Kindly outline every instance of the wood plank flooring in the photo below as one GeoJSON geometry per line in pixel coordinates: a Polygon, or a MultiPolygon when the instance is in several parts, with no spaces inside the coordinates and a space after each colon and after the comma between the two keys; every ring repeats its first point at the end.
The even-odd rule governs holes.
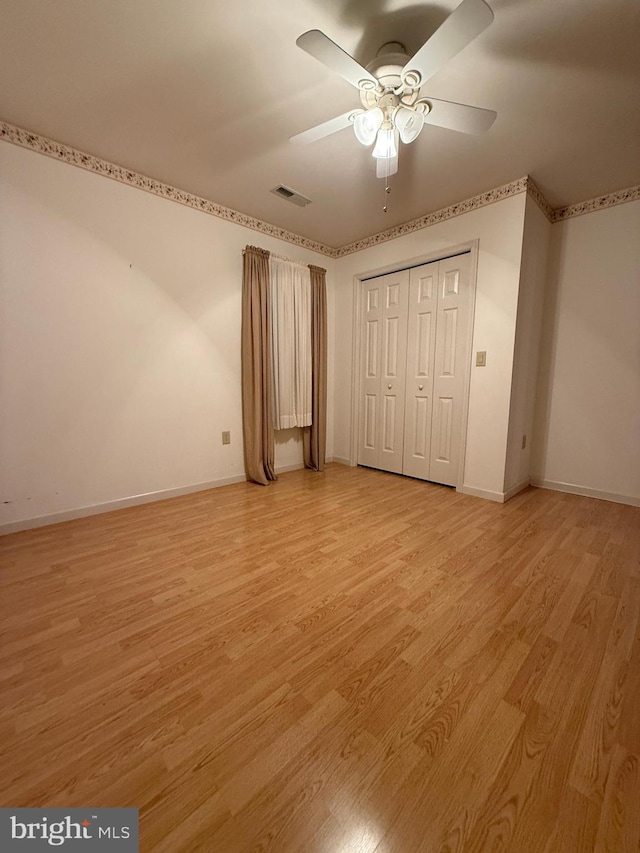
{"type": "Polygon", "coordinates": [[[331,464],[323,474],[293,471],[268,488],[242,484],[0,538],[1,806],[132,806],[140,808],[141,851],[376,853],[511,851],[518,853],[639,852],[640,842],[640,509],[531,488],[502,506],[458,494],[450,489],[378,472],[331,464]]]}

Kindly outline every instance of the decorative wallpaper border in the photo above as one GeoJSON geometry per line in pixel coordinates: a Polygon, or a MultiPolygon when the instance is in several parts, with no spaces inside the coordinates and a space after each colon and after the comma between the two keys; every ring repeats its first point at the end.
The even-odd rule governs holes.
{"type": "Polygon", "coordinates": [[[621,190],[575,204],[555,209],[551,221],[555,223],[563,220],[619,205],[628,202],[640,200],[640,185],[621,190]]]}
{"type": "Polygon", "coordinates": [[[528,183],[528,177],[524,177],[517,180],[463,201],[430,213],[418,218],[393,227],[387,230],[344,246],[337,250],[337,258],[386,242],[494,203],[526,191],[528,183]]]}
{"type": "Polygon", "coordinates": [[[0,138],[17,145],[151,193],[174,201],[228,221],[325,255],[333,256],[335,250],[325,245],[195,195],[88,154],[40,135],[0,121],[0,138]]]}
{"type": "Polygon", "coordinates": [[[0,120],[0,139],[109,178],[284,241],[335,259],[348,255],[478,209],[524,192],[528,193],[552,223],[633,201],[640,200],[640,185],[615,192],[576,204],[554,209],[548,203],[531,177],[526,176],[463,201],[338,248],[333,248],[271,224],[114,164],[0,120]]]}
{"type": "Polygon", "coordinates": [[[553,210],[534,181],[528,176],[527,191],[528,195],[533,199],[550,222],[553,222],[553,210]]]}

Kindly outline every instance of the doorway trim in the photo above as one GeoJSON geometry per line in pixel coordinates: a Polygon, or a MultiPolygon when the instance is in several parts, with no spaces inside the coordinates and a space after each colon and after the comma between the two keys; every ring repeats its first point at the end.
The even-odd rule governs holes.
{"type": "Polygon", "coordinates": [[[357,467],[360,420],[360,408],[359,404],[361,391],[360,360],[362,305],[362,282],[368,279],[437,261],[465,253],[470,253],[470,315],[471,319],[467,344],[470,356],[464,367],[464,389],[460,441],[461,449],[456,491],[463,492],[470,391],[475,315],[479,238],[436,251],[402,260],[356,274],[353,278],[352,291],[353,309],[352,313],[351,396],[351,427],[349,465],[357,467]]]}

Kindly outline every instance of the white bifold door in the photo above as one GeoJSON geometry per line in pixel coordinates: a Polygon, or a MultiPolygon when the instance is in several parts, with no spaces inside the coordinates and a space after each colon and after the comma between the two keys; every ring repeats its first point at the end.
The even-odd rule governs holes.
{"type": "Polygon", "coordinates": [[[445,484],[458,485],[462,439],[462,420],[466,373],[470,356],[471,293],[470,288],[470,253],[363,281],[360,371],[361,375],[360,427],[358,464],[445,484]]]}

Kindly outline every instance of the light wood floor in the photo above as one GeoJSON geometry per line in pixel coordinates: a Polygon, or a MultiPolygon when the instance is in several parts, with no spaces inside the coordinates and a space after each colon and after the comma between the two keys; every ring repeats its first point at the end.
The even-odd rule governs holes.
{"type": "Polygon", "coordinates": [[[294,471],[267,488],[243,484],[6,537],[0,540],[1,806],[132,806],[140,808],[141,851],[400,853],[451,851],[513,851],[517,853],[639,852],[640,837],[640,509],[532,488],[502,506],[394,475],[332,464],[323,475],[294,471]]]}

